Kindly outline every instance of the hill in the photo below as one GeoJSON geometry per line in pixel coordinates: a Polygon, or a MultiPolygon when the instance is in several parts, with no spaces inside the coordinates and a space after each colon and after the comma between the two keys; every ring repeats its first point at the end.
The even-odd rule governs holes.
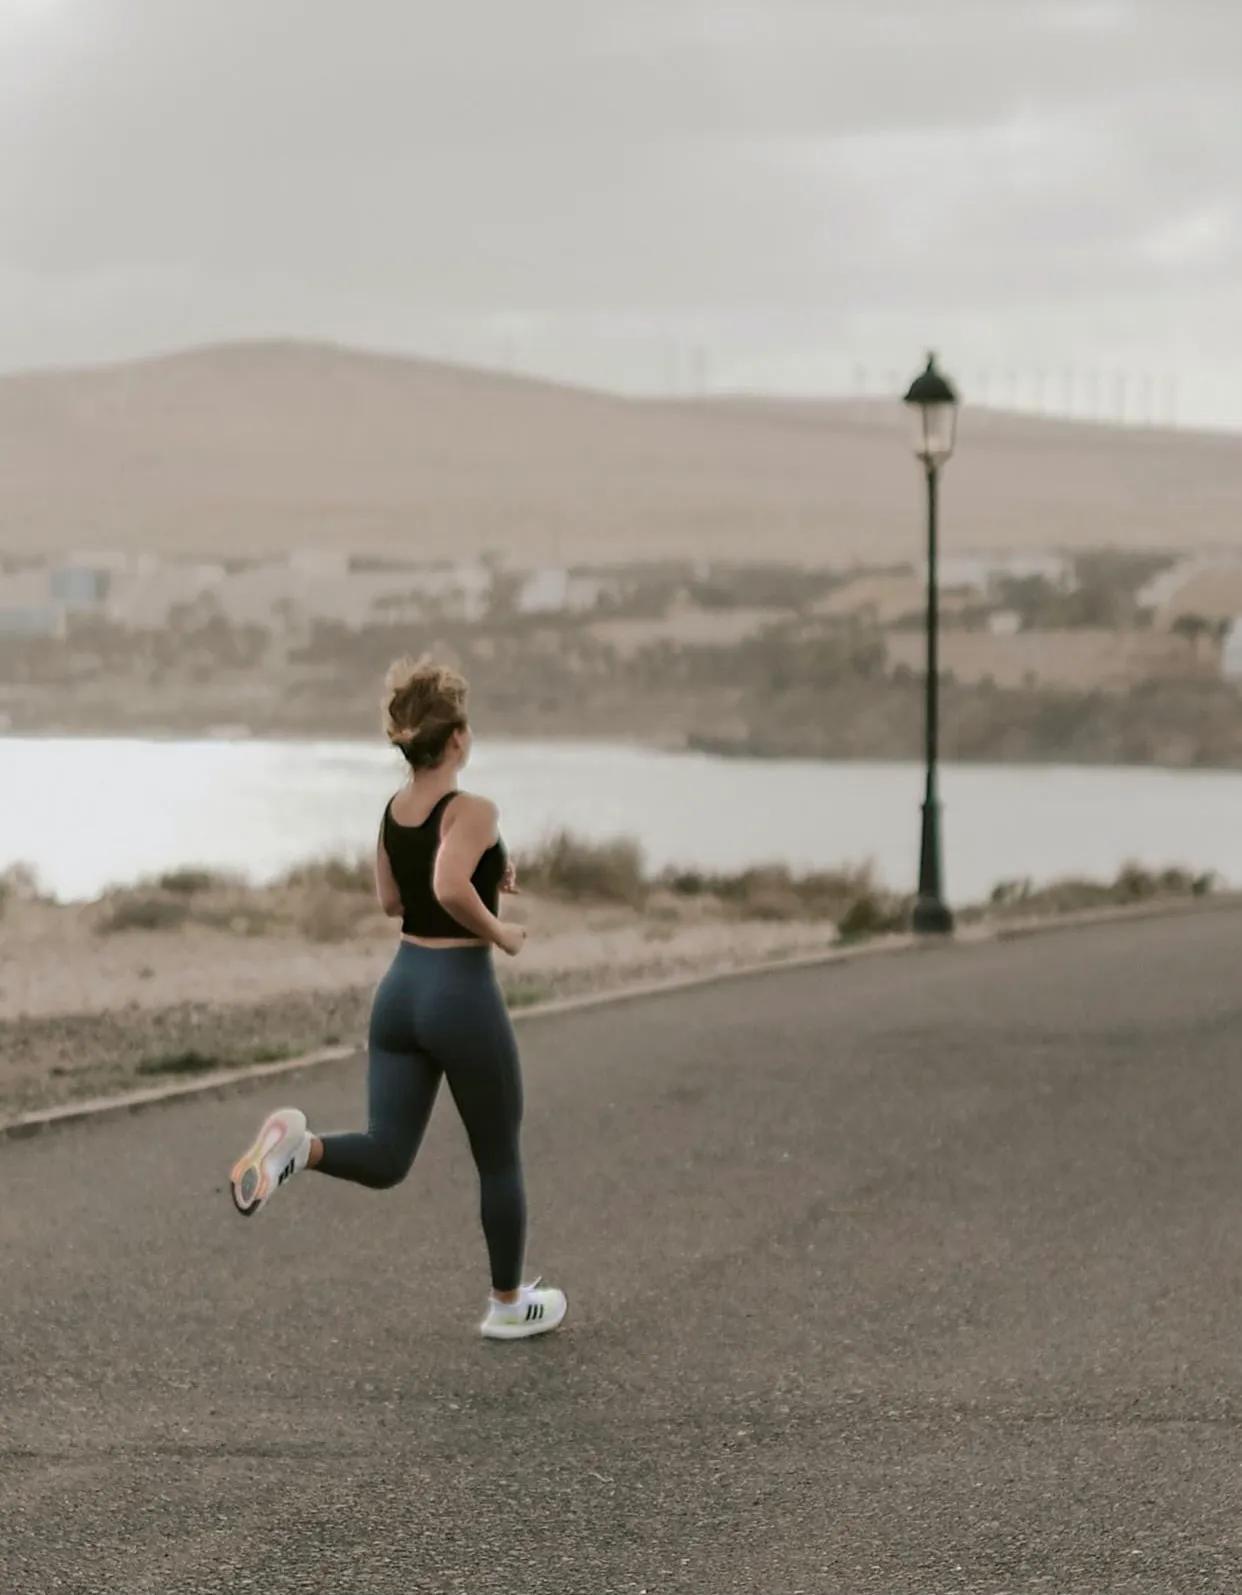
{"type": "MultiPolygon", "coordinates": [[[[257,343],[221,346],[95,369],[25,373],[0,379],[0,552],[30,554],[93,547],[178,554],[257,555],[311,546],[430,559],[494,549],[519,562],[553,559],[619,561],[683,556],[823,563],[908,561],[922,552],[922,489],[899,404],[760,400],[637,401],[530,380],[317,344],[257,343]]],[[[1234,437],[1046,421],[967,408],[944,490],[945,543],[951,549],[1126,547],[1188,549],[1242,545],[1242,441],[1234,437]]]]}

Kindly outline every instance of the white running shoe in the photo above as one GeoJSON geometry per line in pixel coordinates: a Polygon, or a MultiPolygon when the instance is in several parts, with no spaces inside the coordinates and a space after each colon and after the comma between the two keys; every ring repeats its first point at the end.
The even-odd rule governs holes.
{"type": "Polygon", "coordinates": [[[508,1340],[523,1338],[545,1333],[558,1327],[566,1316],[568,1299],[560,1289],[542,1286],[540,1278],[529,1284],[522,1285],[517,1300],[507,1304],[490,1298],[488,1314],[479,1326],[483,1337],[508,1340]]]}
{"type": "Polygon", "coordinates": [[[305,1115],[297,1108],[282,1108],[269,1115],[264,1122],[254,1143],[233,1167],[230,1178],[231,1195],[237,1211],[244,1216],[253,1216],[264,1206],[274,1191],[307,1164],[311,1139],[308,1133],[305,1115]]]}

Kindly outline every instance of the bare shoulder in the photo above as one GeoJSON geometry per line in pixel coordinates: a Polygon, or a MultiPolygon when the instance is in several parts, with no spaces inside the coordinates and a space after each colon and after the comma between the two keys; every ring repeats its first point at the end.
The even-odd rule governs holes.
{"type": "Polygon", "coordinates": [[[466,822],[474,829],[493,828],[497,825],[499,814],[498,805],[491,800],[474,793],[460,791],[451,805],[449,815],[451,825],[466,822]]]}

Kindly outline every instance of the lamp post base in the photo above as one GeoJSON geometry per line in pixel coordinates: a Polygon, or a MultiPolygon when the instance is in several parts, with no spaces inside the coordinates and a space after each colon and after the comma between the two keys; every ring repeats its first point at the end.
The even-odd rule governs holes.
{"type": "Polygon", "coordinates": [[[915,933],[941,935],[952,933],[954,926],[953,915],[944,900],[941,864],[940,811],[937,793],[935,765],[931,764],[928,771],[927,794],[923,805],[918,890],[912,916],[912,928],[915,933]]]}
{"type": "Polygon", "coordinates": [[[951,934],[954,928],[954,919],[951,911],[943,901],[936,897],[919,896],[916,901],[912,916],[912,928],[915,933],[941,935],[951,934]]]}

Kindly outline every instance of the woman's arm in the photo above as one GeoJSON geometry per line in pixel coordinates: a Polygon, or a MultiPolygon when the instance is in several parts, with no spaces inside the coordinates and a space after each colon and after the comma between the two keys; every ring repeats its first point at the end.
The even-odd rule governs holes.
{"type": "Polygon", "coordinates": [[[383,839],[384,828],[382,821],[377,844],[375,864],[375,882],[377,899],[382,910],[387,917],[401,917],[403,909],[399,891],[383,839]]]}
{"type": "Polygon", "coordinates": [[[461,794],[453,801],[442,826],[433,879],[433,890],[438,901],[464,928],[482,939],[508,950],[511,927],[506,927],[484,904],[471,880],[482,854],[498,840],[498,810],[491,801],[469,794],[461,794]]]}

